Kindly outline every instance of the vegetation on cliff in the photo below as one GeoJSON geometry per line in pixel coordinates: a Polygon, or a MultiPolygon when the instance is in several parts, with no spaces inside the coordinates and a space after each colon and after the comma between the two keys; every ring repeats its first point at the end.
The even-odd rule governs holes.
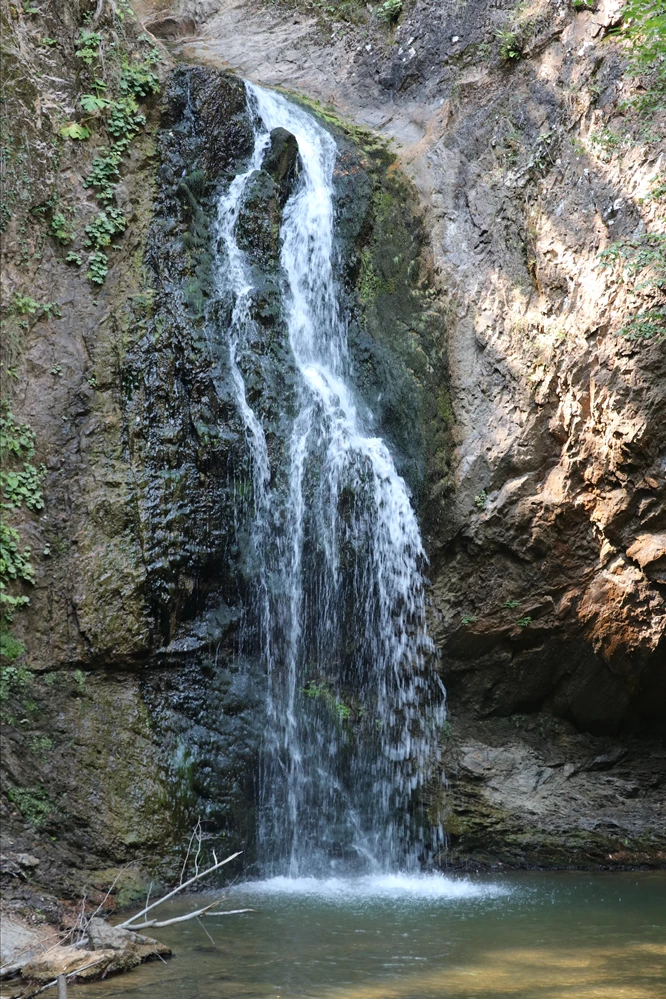
{"type": "MultiPolygon", "coordinates": [[[[87,278],[99,286],[107,275],[112,242],[129,224],[116,199],[121,163],[134,137],[147,123],[138,103],[159,91],[159,81],[152,69],[161,57],[151,40],[139,31],[129,4],[93,7],[84,3],[61,10],[56,2],[39,7],[3,5],[2,152],[3,217],[3,342],[1,363],[2,425],[1,450],[3,488],[0,566],[3,699],[20,690],[31,676],[24,666],[15,666],[26,650],[11,632],[15,612],[30,601],[22,589],[36,581],[29,547],[20,542],[21,511],[36,512],[44,507],[40,485],[46,470],[30,464],[35,451],[35,434],[27,423],[17,424],[11,412],[11,400],[20,384],[21,354],[33,326],[43,333],[49,320],[64,318],[60,301],[41,302],[33,298],[35,274],[45,265],[51,270],[81,266],[87,258],[87,278]],[[91,189],[102,208],[97,211],[80,187],[91,189]],[[66,85],[64,90],[54,90],[50,81],[66,85]],[[52,76],[55,69],[63,78],[52,76]]],[[[56,379],[62,374],[62,365],[54,363],[50,372],[56,379]]],[[[48,542],[39,553],[44,560],[52,555],[48,542]]],[[[87,377],[91,389],[97,385],[94,372],[87,377]]]]}

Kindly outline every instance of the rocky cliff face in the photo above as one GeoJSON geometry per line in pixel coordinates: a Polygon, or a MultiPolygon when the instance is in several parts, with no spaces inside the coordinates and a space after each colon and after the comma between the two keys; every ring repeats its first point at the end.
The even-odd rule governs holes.
{"type": "MultiPolygon", "coordinates": [[[[183,54],[202,62],[226,61],[258,82],[279,83],[336,105],[341,115],[396,139],[402,175],[381,143],[319,108],[339,140],[340,267],[347,291],[360,393],[380,405],[379,421],[418,500],[431,558],[431,625],[449,695],[450,723],[443,734],[450,848],[443,863],[620,865],[664,863],[665,573],[664,346],[658,336],[631,338],[634,317],[660,309],[659,270],[664,268],[663,109],[647,119],[621,102],[635,87],[624,74],[626,56],[607,35],[618,16],[611,4],[580,12],[552,4],[514,10],[507,4],[417,2],[392,27],[361,11],[350,20],[315,21],[311,11],[254,4],[139,11],[160,38],[200,31],[183,54]],[[506,31],[518,56],[501,58],[506,31]]],[[[28,653],[3,667],[5,852],[38,854],[73,894],[106,889],[113,866],[149,852],[177,864],[171,853],[196,815],[206,816],[211,834],[234,843],[251,839],[254,772],[263,692],[250,638],[237,656],[246,600],[242,523],[249,499],[241,426],[230,402],[223,352],[208,336],[212,308],[222,324],[225,307],[213,295],[211,223],[216,192],[247,155],[249,128],[242,86],[230,76],[195,69],[170,76],[169,56],[162,49],[163,98],[139,95],[148,123],[133,132],[108,200],[84,181],[113,139],[103,108],[94,112],[87,141],[59,135],[69,121],[86,124],[79,99],[94,88],[95,66],[82,58],[81,31],[116,31],[130,65],[145,66],[147,44],[129,23],[85,22],[85,8],[46,4],[40,18],[8,7],[14,133],[8,167],[15,187],[7,222],[3,302],[14,349],[4,360],[3,387],[17,421],[29,423],[36,435],[36,462],[45,464],[44,510],[11,512],[32,552],[36,580],[11,626],[28,653]],[[96,252],[84,230],[98,218],[99,205],[119,207],[127,223],[108,240],[109,273],[98,287],[66,255],[96,252]]],[[[272,269],[281,180],[264,170],[246,226],[247,245],[256,250],[268,361],[253,374],[263,406],[276,409],[281,340],[272,269]]],[[[10,858],[8,879],[14,886],[21,866],[10,858]]],[[[123,85],[121,60],[107,92],[123,85]]]]}
{"type": "MultiPolygon", "coordinates": [[[[63,77],[71,78],[70,116],[91,133],[79,141],[55,130],[62,120],[44,122],[44,147],[68,167],[39,184],[40,161],[26,137],[15,135],[9,167],[24,163],[24,198],[15,197],[7,223],[5,322],[21,339],[5,361],[17,386],[3,384],[13,434],[34,432],[44,508],[13,507],[9,515],[30,547],[35,580],[22,588],[30,603],[4,622],[4,635],[23,642],[26,653],[3,661],[3,846],[9,889],[20,887],[22,851],[42,864],[29,878],[74,896],[104,894],[121,864],[141,855],[144,867],[167,877],[180,865],[180,849],[197,817],[221,849],[242,847],[251,866],[257,757],[264,720],[264,690],[248,582],[254,571],[247,535],[253,500],[250,456],[232,388],[227,331],[230,306],[215,281],[217,196],[246,162],[254,140],[243,82],[227,74],[204,68],[172,69],[161,52],[161,97],[142,103],[148,119],[132,136],[114,174],[108,163],[109,119],[83,117],[75,111],[98,66],[74,63],[64,43],[94,29],[101,51],[115,22],[80,27],[76,12],[61,25],[63,77]],[[97,223],[95,192],[107,220],[125,220],[108,242],[108,274],[96,283],[89,235],[97,223]],[[105,169],[113,182],[102,188],[91,181],[105,169]],[[27,253],[31,277],[21,271],[27,253]]],[[[395,157],[370,134],[328,118],[341,150],[338,172],[339,272],[346,296],[359,393],[378,406],[378,427],[393,443],[405,474],[416,486],[423,478],[427,443],[441,423],[428,402],[435,371],[443,378],[420,214],[410,185],[391,169],[395,157]],[[424,344],[408,334],[417,327],[424,344]]],[[[272,461],[278,461],[293,368],[282,315],[278,236],[281,213],[298,168],[294,137],[277,131],[239,219],[239,236],[254,266],[257,341],[243,362],[246,390],[268,426],[272,461]]],[[[107,101],[136,64],[146,74],[143,39],[129,26],[118,78],[104,80],[107,101]]],[[[38,94],[42,53],[35,48],[34,27],[20,19],[11,27],[38,94]]],[[[118,884],[122,903],[141,887],[136,876],[124,874],[118,884]]]]}
{"type": "Polygon", "coordinates": [[[621,22],[619,4],[605,1],[595,5],[412,3],[388,26],[361,4],[328,9],[293,4],[274,14],[259,4],[225,4],[198,15],[197,36],[177,46],[189,58],[224,59],[256,80],[306,90],[397,140],[401,163],[419,187],[430,233],[433,265],[444,311],[440,339],[450,363],[437,406],[453,424],[454,444],[432,448],[420,505],[431,558],[432,628],[449,697],[451,727],[446,752],[450,812],[450,861],[503,859],[514,864],[598,864],[663,863],[665,847],[661,820],[665,794],[663,735],[666,704],[664,585],[665,425],[663,319],[664,241],[664,108],[651,80],[627,74],[628,51],[612,33],[621,22]]]}

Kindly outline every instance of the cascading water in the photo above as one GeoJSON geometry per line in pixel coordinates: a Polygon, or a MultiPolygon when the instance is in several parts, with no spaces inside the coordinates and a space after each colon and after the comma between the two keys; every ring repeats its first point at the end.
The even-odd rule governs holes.
{"type": "Polygon", "coordinates": [[[255,608],[268,681],[267,721],[262,763],[258,828],[259,856],[268,874],[321,875],[343,870],[374,872],[414,868],[429,857],[442,838],[437,815],[427,815],[422,803],[424,787],[436,774],[438,730],[444,719],[444,691],[431,665],[432,649],[425,623],[422,567],[425,559],[417,523],[405,482],[398,474],[386,444],[368,431],[372,416],[363,418],[351,388],[347,333],[334,273],[334,169],[337,152],[334,139],[311,115],[278,95],[247,84],[248,99],[255,117],[255,144],[247,172],[236,177],[220,200],[218,212],[219,285],[233,304],[229,337],[232,381],[252,457],[254,493],[253,546],[256,573],[255,608]],[[252,268],[237,240],[237,225],[247,191],[278,126],[297,138],[300,170],[296,184],[284,208],[281,231],[281,277],[290,345],[296,372],[296,389],[280,468],[272,468],[260,409],[249,404],[241,360],[251,354],[256,332],[251,307],[253,289],[252,268]]]}

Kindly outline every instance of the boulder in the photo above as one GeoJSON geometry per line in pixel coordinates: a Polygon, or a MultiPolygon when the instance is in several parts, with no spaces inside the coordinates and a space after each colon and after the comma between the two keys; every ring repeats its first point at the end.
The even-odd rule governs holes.
{"type": "Polygon", "coordinates": [[[1,917],[0,952],[0,978],[12,975],[19,971],[23,964],[43,952],[54,940],[52,927],[33,927],[17,917],[3,910],[1,917]]]}
{"type": "Polygon", "coordinates": [[[22,974],[25,979],[42,983],[49,982],[61,975],[69,976],[76,972],[76,980],[95,980],[105,975],[127,971],[151,958],[171,956],[171,950],[157,941],[132,931],[110,925],[104,919],[94,917],[90,920],[85,947],[58,944],[31,959],[22,966],[22,974]]]}
{"type": "Polygon", "coordinates": [[[196,24],[194,20],[191,16],[184,15],[179,17],[169,16],[150,21],[144,22],[145,29],[151,33],[156,38],[168,40],[174,40],[183,37],[195,35],[196,30],[196,24]]]}
{"type": "Polygon", "coordinates": [[[92,918],[88,928],[88,945],[92,951],[104,951],[111,950],[137,955],[142,962],[151,957],[171,955],[171,949],[154,939],[121,927],[115,927],[100,918],[92,918]]]}
{"type": "Polygon", "coordinates": [[[278,188],[280,205],[284,205],[293,187],[293,183],[299,172],[299,152],[296,137],[286,129],[279,127],[272,130],[270,134],[270,144],[266,152],[261,169],[270,175],[278,188]]]}

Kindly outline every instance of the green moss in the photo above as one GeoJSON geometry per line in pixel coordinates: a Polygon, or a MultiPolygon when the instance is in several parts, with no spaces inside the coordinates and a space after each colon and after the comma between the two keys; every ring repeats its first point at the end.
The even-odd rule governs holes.
{"type": "Polygon", "coordinates": [[[368,157],[382,159],[386,168],[396,161],[396,155],[390,150],[390,141],[369,129],[350,122],[339,115],[332,105],[323,105],[315,99],[285,88],[277,88],[295,103],[299,104],[308,110],[334,133],[338,133],[351,142],[363,154],[368,157]]]}
{"type": "MultiPolygon", "coordinates": [[[[139,872],[131,868],[123,867],[111,867],[90,872],[87,876],[86,882],[93,885],[97,891],[105,894],[110,891],[117,908],[121,910],[127,909],[139,903],[144,904],[152,884],[139,872]]],[[[155,893],[159,892],[159,887],[152,883],[153,899],[155,893]]]]}

